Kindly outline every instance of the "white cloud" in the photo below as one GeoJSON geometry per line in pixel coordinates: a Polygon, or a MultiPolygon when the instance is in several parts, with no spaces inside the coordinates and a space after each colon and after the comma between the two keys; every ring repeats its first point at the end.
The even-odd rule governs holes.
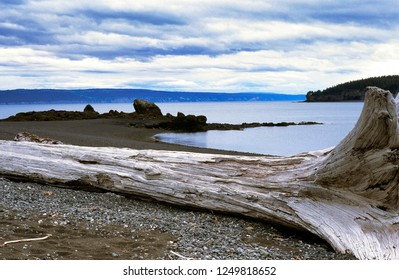
{"type": "Polygon", "coordinates": [[[21,6],[14,6],[2,10],[0,17],[0,78],[1,88],[32,87],[55,87],[59,88],[94,87],[141,87],[164,89],[217,91],[267,91],[297,93],[320,89],[345,81],[379,75],[398,74],[399,56],[397,51],[399,44],[393,35],[399,31],[399,22],[390,16],[398,9],[389,1],[374,2],[361,0],[355,8],[354,1],[278,1],[216,1],[212,0],[198,1],[191,0],[177,1],[124,1],[120,0],[76,1],[58,1],[42,0],[29,2],[21,6]],[[385,9],[386,14],[374,13],[385,9]]]}
{"type": "Polygon", "coordinates": [[[304,93],[308,90],[314,90],[356,78],[366,77],[371,74],[375,75],[391,74],[392,70],[385,66],[393,67],[399,56],[394,52],[395,47],[385,43],[372,52],[367,44],[349,44],[345,47],[346,53],[333,45],[319,44],[301,49],[295,49],[291,51],[272,51],[242,52],[212,57],[204,55],[180,56],[158,56],[149,61],[144,62],[131,59],[120,58],[112,60],[105,60],[87,57],[79,60],[55,57],[51,53],[43,51],[36,51],[28,48],[12,49],[1,49],[0,65],[4,65],[1,71],[7,74],[0,77],[1,84],[6,85],[12,81],[16,81],[16,87],[28,87],[38,80],[42,87],[72,88],[83,87],[123,87],[132,86],[159,89],[222,91],[236,92],[241,91],[267,91],[293,93],[304,93]],[[25,75],[34,69],[35,76],[25,75]],[[12,76],[20,76],[20,79],[11,79],[12,76]]]}

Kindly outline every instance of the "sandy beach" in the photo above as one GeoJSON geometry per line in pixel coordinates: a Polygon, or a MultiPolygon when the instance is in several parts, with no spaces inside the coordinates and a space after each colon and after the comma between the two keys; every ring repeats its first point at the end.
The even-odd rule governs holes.
{"type": "MultiPolygon", "coordinates": [[[[59,188],[27,182],[16,182],[0,178],[0,222],[2,230],[0,234],[0,246],[5,241],[50,236],[44,240],[10,244],[0,247],[0,259],[180,259],[184,258],[203,259],[349,259],[353,257],[335,253],[327,243],[312,235],[250,219],[200,211],[183,209],[159,203],[139,200],[109,193],[95,193],[59,188]]],[[[120,119],[96,119],[92,120],[36,122],[0,122],[0,140],[12,140],[18,132],[27,131],[41,136],[59,140],[66,144],[90,146],[104,146],[125,147],[137,149],[174,150],[183,151],[227,154],[243,154],[235,152],[189,147],[158,142],[152,136],[163,131],[154,129],[134,128],[127,125],[128,120],[120,119]]]]}
{"type": "Polygon", "coordinates": [[[191,147],[180,145],[159,142],[152,137],[159,133],[166,132],[165,130],[157,129],[138,128],[129,126],[129,119],[92,119],[90,120],[54,121],[24,121],[18,122],[4,121],[0,121],[0,140],[13,140],[17,133],[26,131],[37,135],[41,137],[46,137],[61,141],[65,144],[102,147],[106,146],[117,147],[123,147],[135,149],[144,149],[167,150],[183,151],[220,154],[246,154],[246,153],[191,147]]]}

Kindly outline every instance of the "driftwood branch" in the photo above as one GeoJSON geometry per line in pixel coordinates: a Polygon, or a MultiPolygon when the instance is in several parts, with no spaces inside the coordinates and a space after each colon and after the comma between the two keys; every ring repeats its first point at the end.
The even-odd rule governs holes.
{"type": "Polygon", "coordinates": [[[310,152],[288,157],[256,156],[227,156],[180,152],[87,147],[41,144],[26,142],[0,141],[0,175],[67,187],[74,186],[84,186],[159,200],[178,205],[231,213],[262,219],[309,231],[328,241],[337,251],[351,253],[360,259],[399,259],[398,175],[399,151],[397,108],[395,101],[390,93],[376,88],[368,88],[363,111],[353,131],[333,150],[310,152]]]}
{"type": "Polygon", "coordinates": [[[0,245],[0,247],[3,247],[9,244],[20,243],[26,242],[39,241],[47,239],[52,236],[51,234],[47,234],[47,235],[43,237],[33,238],[26,239],[22,239],[7,241],[0,245]]]}
{"type": "Polygon", "coordinates": [[[171,254],[176,256],[180,258],[180,259],[187,260],[195,260],[192,258],[186,257],[180,254],[173,251],[170,251],[171,254]]]}

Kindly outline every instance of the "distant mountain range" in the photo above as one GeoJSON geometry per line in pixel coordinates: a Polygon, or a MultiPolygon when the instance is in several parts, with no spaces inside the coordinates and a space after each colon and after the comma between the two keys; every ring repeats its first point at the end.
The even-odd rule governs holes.
{"type": "Polygon", "coordinates": [[[153,102],[214,102],[237,101],[305,101],[305,95],[294,95],[270,93],[225,93],[203,92],[188,92],[166,91],[159,91],[143,89],[84,89],[72,90],[50,89],[17,89],[13,90],[0,90],[0,104],[45,104],[76,103],[80,104],[97,103],[121,103],[132,102],[136,99],[143,99],[153,102]]]}
{"type": "Polygon", "coordinates": [[[392,75],[386,76],[375,77],[364,79],[352,81],[340,84],[323,90],[313,91],[309,91],[306,96],[306,102],[325,102],[348,101],[363,101],[365,91],[368,86],[375,86],[383,89],[388,90],[395,96],[398,94],[399,88],[399,75],[392,75]]]}

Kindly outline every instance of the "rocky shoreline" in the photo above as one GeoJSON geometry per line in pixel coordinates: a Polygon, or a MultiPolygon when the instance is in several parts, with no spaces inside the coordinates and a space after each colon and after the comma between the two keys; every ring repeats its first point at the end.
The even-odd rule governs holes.
{"type": "Polygon", "coordinates": [[[202,115],[197,116],[180,112],[175,117],[169,113],[164,115],[156,104],[143,100],[134,100],[133,105],[135,111],[131,113],[120,112],[115,110],[111,110],[107,113],[99,114],[89,103],[82,112],[76,111],[51,110],[39,112],[22,112],[1,121],[55,121],[78,120],[103,119],[127,119],[129,126],[138,128],[157,129],[162,129],[170,131],[191,132],[199,132],[213,130],[240,130],[248,128],[263,127],[307,125],[319,125],[323,123],[308,121],[303,121],[298,123],[292,122],[280,122],[276,123],[270,122],[257,122],[237,124],[219,123],[207,123],[207,117],[202,115]]]}

